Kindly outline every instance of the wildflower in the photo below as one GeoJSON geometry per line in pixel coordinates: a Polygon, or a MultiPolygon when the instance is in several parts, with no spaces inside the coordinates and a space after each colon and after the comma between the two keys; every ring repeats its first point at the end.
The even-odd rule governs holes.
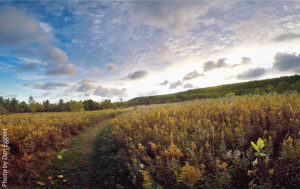
{"type": "Polygon", "coordinates": [[[230,158],[228,159],[232,158],[232,151],[230,149],[226,154],[227,158],[230,158]]]}
{"type": "Polygon", "coordinates": [[[154,151],[156,151],[157,147],[154,143],[150,142],[148,143],[151,145],[151,149],[154,151]]]}
{"type": "Polygon", "coordinates": [[[206,141],[205,146],[205,147],[208,151],[210,146],[208,141],[206,141]]]}
{"type": "Polygon", "coordinates": [[[58,175],[57,178],[61,178],[60,179],[64,177],[63,175],[58,175]]]}
{"type": "Polygon", "coordinates": [[[270,176],[271,175],[274,173],[274,169],[270,169],[269,172],[270,176]]]}
{"type": "Polygon", "coordinates": [[[172,142],[168,149],[168,153],[172,156],[176,156],[181,157],[183,155],[179,148],[172,142]]]}
{"type": "Polygon", "coordinates": [[[250,175],[254,172],[249,170],[248,169],[247,175],[250,176],[252,176],[250,175]]]}
{"type": "Polygon", "coordinates": [[[221,162],[217,157],[216,164],[216,166],[221,169],[226,170],[227,170],[227,165],[229,165],[225,162],[221,162]]]}
{"type": "Polygon", "coordinates": [[[143,186],[145,188],[151,188],[152,178],[151,180],[151,175],[146,171],[142,171],[143,179],[144,179],[143,186]]]}
{"type": "Polygon", "coordinates": [[[66,181],[67,183],[67,179],[66,179],[61,180],[65,183],[66,181]]]}
{"type": "Polygon", "coordinates": [[[197,146],[193,141],[191,145],[192,152],[195,152],[197,148],[197,146]]]}
{"type": "Polygon", "coordinates": [[[235,153],[235,157],[236,159],[240,157],[241,156],[241,152],[238,150],[233,152],[235,152],[234,155],[235,153]]]}
{"type": "Polygon", "coordinates": [[[269,163],[269,159],[268,155],[265,159],[265,164],[267,167],[269,163]]]}
{"type": "Polygon", "coordinates": [[[287,143],[292,144],[293,143],[293,139],[289,136],[287,140],[287,143]]]}
{"type": "Polygon", "coordinates": [[[48,176],[48,180],[52,180],[54,178],[52,176],[48,176]]]}
{"type": "Polygon", "coordinates": [[[180,176],[179,181],[182,182],[191,188],[193,188],[194,184],[202,178],[202,174],[199,169],[198,169],[194,167],[189,165],[190,164],[186,162],[185,166],[181,168],[181,172],[180,176]]]}
{"type": "Polygon", "coordinates": [[[142,170],[145,166],[145,165],[141,163],[140,166],[142,170]]]}
{"type": "Polygon", "coordinates": [[[138,143],[138,148],[140,151],[144,151],[145,149],[145,147],[140,143],[138,143]]]}

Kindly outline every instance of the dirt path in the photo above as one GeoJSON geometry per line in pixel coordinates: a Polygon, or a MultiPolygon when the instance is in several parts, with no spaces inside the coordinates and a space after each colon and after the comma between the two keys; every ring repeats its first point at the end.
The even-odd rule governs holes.
{"type": "Polygon", "coordinates": [[[88,130],[76,137],[69,139],[67,148],[69,150],[63,154],[63,160],[55,160],[53,168],[46,171],[46,175],[53,176],[61,174],[67,179],[67,183],[58,183],[52,186],[55,188],[74,188],[89,189],[90,184],[92,180],[93,170],[91,159],[92,159],[94,143],[96,139],[96,137],[106,126],[110,124],[112,119],[107,119],[92,127],[88,128],[88,130]]]}

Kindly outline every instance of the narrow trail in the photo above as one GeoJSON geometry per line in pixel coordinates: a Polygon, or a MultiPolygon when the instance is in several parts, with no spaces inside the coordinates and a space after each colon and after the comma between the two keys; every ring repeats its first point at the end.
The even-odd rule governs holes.
{"type": "Polygon", "coordinates": [[[68,151],[63,154],[63,160],[57,160],[54,164],[53,169],[46,170],[46,174],[50,176],[60,174],[64,176],[67,180],[67,182],[58,186],[54,186],[54,188],[71,188],[90,189],[91,181],[92,183],[93,173],[92,157],[93,155],[94,145],[97,135],[105,128],[110,124],[112,119],[106,119],[95,125],[90,127],[83,133],[73,138],[69,139],[67,147],[68,151]]]}

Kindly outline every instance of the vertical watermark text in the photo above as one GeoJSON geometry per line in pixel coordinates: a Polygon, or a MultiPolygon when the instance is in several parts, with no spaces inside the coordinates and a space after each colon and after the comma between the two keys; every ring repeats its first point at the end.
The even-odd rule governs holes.
{"type": "Polygon", "coordinates": [[[9,151],[8,147],[9,143],[9,138],[7,133],[7,129],[5,128],[3,128],[2,131],[2,146],[1,144],[2,150],[2,158],[1,156],[2,162],[3,162],[1,166],[2,166],[2,187],[7,188],[8,182],[8,159],[9,151]]]}

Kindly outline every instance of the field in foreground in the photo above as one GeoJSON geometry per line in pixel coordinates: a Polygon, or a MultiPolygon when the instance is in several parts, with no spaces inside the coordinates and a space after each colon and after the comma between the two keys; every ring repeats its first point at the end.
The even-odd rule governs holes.
{"type": "Polygon", "coordinates": [[[204,100],[178,104],[152,106],[138,109],[120,116],[114,120],[114,128],[112,132],[116,147],[119,147],[118,159],[122,160],[130,174],[130,181],[138,188],[297,188],[300,184],[300,95],[296,93],[285,95],[249,96],[230,98],[224,98],[213,100],[204,100]]]}
{"type": "Polygon", "coordinates": [[[300,183],[300,95],[296,93],[281,95],[249,96],[231,97],[207,100],[200,100],[175,104],[144,106],[131,111],[127,109],[69,113],[14,114],[1,116],[0,128],[6,128],[9,139],[9,176],[10,186],[20,186],[19,188],[135,188],[296,188],[300,183]],[[67,145],[68,150],[59,160],[58,151],[67,146],[66,141],[72,141],[67,145]],[[104,119],[113,117],[121,112],[112,122],[104,119]],[[68,139],[78,134],[75,138],[68,139]],[[61,179],[59,174],[63,174],[61,179]]]}
{"type": "MultiPolygon", "coordinates": [[[[58,151],[59,151],[66,146],[66,139],[75,135],[77,135],[86,130],[87,127],[94,125],[104,119],[114,117],[114,116],[123,112],[128,111],[128,109],[118,109],[114,110],[108,110],[84,112],[62,113],[38,113],[32,114],[28,113],[18,114],[13,114],[0,116],[0,130],[5,129],[6,132],[1,131],[0,135],[1,139],[8,137],[10,141],[7,141],[9,146],[7,151],[9,164],[8,167],[8,182],[9,186],[16,185],[20,186],[35,185],[40,178],[40,173],[47,168],[54,159],[57,159],[58,151]]],[[[2,174],[3,170],[1,165],[0,170],[2,174]]]]}

